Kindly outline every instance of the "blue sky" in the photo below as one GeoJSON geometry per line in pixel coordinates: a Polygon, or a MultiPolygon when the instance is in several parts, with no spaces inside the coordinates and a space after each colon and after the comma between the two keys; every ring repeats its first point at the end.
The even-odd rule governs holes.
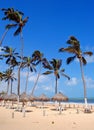
{"type": "MultiPolygon", "coordinates": [[[[38,0],[27,0],[29,1],[23,0],[13,0],[15,1],[9,0],[0,0],[0,8],[5,8],[12,7],[21,11],[24,12],[24,17],[29,16],[29,18],[28,22],[24,28],[23,30],[24,42],[24,55],[29,56],[33,53],[34,50],[39,50],[44,53],[44,56],[50,60],[54,58],[62,59],[63,61],[62,67],[65,68],[65,73],[69,75],[72,78],[69,82],[65,77],[61,77],[59,81],[58,82],[58,91],[62,92],[69,97],[83,97],[83,86],[81,78],[80,67],[79,62],[76,60],[72,63],[70,65],[66,65],[66,58],[71,55],[64,53],[58,53],[58,49],[62,47],[66,47],[67,46],[66,42],[71,35],[75,36],[80,42],[82,51],[90,51],[94,52],[93,37],[94,39],[94,1],[92,0],[38,0]]],[[[84,72],[86,81],[87,89],[87,96],[90,97],[94,97],[94,71],[93,73],[94,65],[94,56],[90,57],[86,57],[86,58],[88,62],[86,66],[84,68],[84,72]]],[[[36,96],[42,93],[48,94],[46,95],[51,96],[54,94],[54,88],[55,84],[54,75],[50,75],[52,76],[41,76],[35,92],[36,96]]],[[[5,39],[4,40],[3,45],[8,45],[12,47],[17,49],[18,52],[20,49],[20,40],[19,36],[15,37],[12,36],[14,30],[11,30],[7,35],[5,39]]],[[[36,75],[33,73],[31,73],[29,78],[28,91],[30,93],[34,84],[35,78],[36,80],[36,75]]],[[[21,74],[21,92],[24,91],[24,88],[26,76],[26,70],[24,70],[21,74]]],[[[4,28],[7,23],[7,22],[0,20],[0,39],[5,29],[6,28],[4,28]]],[[[0,67],[2,71],[5,67],[2,62],[2,64],[0,67]]],[[[14,91],[16,91],[16,88],[17,84],[15,81],[14,86],[14,91]]],[[[3,15],[3,14],[0,10],[0,15],[2,19],[3,15]]],[[[7,85],[3,83],[4,84],[0,85],[5,87],[7,85]]],[[[2,90],[1,86],[0,90],[2,90]]]]}

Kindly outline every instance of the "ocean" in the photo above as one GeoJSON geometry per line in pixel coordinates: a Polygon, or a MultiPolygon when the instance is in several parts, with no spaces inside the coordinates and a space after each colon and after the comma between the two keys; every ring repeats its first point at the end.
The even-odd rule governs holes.
{"type": "MultiPolygon", "coordinates": [[[[82,98],[69,98],[68,102],[71,103],[84,103],[84,99],[82,98]]],[[[90,104],[94,104],[94,98],[87,98],[87,102],[90,104]]]]}

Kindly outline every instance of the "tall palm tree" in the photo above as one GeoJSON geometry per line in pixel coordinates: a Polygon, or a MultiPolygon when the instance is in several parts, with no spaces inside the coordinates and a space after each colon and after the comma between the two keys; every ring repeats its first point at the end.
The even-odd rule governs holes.
{"type": "Polygon", "coordinates": [[[12,94],[12,84],[14,80],[16,80],[16,78],[14,76],[13,70],[11,69],[9,69],[5,71],[3,75],[5,82],[7,82],[7,93],[8,95],[9,88],[10,82],[11,84],[11,89],[10,93],[12,94]]]}
{"type": "Polygon", "coordinates": [[[25,92],[26,94],[28,82],[29,72],[29,71],[33,72],[34,70],[36,73],[35,64],[33,64],[33,61],[31,57],[23,57],[22,69],[23,68],[27,68],[27,75],[25,88],[25,92]]]}
{"type": "Polygon", "coordinates": [[[62,60],[60,59],[52,59],[50,62],[50,67],[45,66],[47,67],[44,68],[50,69],[42,74],[48,75],[46,74],[52,74],[53,73],[55,77],[55,83],[56,81],[55,86],[55,94],[57,94],[57,82],[60,77],[60,73],[63,77],[64,75],[67,79],[68,77],[68,80],[71,78],[64,73],[65,69],[61,68],[63,69],[60,69],[62,64],[62,60]]]}
{"type": "Polygon", "coordinates": [[[32,89],[31,95],[32,94],[33,95],[37,84],[40,76],[41,74],[42,69],[45,65],[46,67],[47,62],[48,64],[46,57],[45,59],[43,53],[38,50],[35,50],[32,55],[32,58],[33,62],[36,66],[39,65],[39,70],[36,80],[32,89]]]}
{"type": "Polygon", "coordinates": [[[13,22],[14,23],[10,23],[6,25],[4,34],[3,34],[1,39],[0,42],[0,46],[1,46],[4,39],[6,35],[10,28],[12,28],[18,25],[14,22],[17,22],[18,24],[18,20],[16,19],[19,19],[19,13],[21,18],[23,14],[23,13],[17,10],[12,9],[14,8],[9,8],[7,9],[3,8],[1,9],[4,13],[5,17],[2,18],[2,20],[8,20],[13,22]]]}
{"type": "Polygon", "coordinates": [[[74,54],[74,55],[68,58],[67,59],[67,64],[71,63],[75,58],[78,58],[80,63],[81,73],[83,83],[84,91],[84,98],[86,106],[87,108],[87,99],[86,88],[86,84],[84,76],[83,68],[84,67],[82,66],[87,64],[87,62],[84,56],[85,55],[89,55],[90,56],[94,53],[90,52],[92,51],[82,52],[80,46],[80,42],[73,36],[71,36],[67,42],[67,44],[68,44],[70,45],[66,48],[61,48],[60,47],[59,52],[68,52],[72,54],[74,54]]]}
{"type": "MultiPolygon", "coordinates": [[[[14,32],[14,36],[18,36],[16,35],[20,34],[21,42],[21,52],[20,56],[21,54],[21,59],[23,59],[23,49],[24,45],[22,33],[22,30],[28,20],[28,17],[27,17],[24,19],[22,19],[22,16],[25,15],[21,12],[17,10],[14,10],[13,8],[10,8],[6,9],[2,9],[2,11],[4,11],[5,18],[4,16],[3,20],[9,19],[8,20],[15,22],[12,24],[8,24],[6,27],[6,28],[17,27],[16,31],[14,32]]],[[[18,69],[18,91],[17,89],[18,93],[18,97],[20,94],[20,72],[22,64],[22,62],[20,62],[18,69]]]]}

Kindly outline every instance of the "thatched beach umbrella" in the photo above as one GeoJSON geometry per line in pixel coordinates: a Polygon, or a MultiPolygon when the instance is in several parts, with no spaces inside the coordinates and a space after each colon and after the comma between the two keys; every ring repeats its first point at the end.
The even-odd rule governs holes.
{"type": "Polygon", "coordinates": [[[44,102],[45,101],[49,101],[51,99],[49,98],[44,94],[41,94],[38,98],[38,100],[44,102]]]}
{"type": "Polygon", "coordinates": [[[29,100],[29,97],[24,91],[20,96],[19,100],[21,100],[19,101],[23,103],[22,106],[23,117],[25,117],[25,107],[24,107],[26,102],[30,101],[29,100]]]}
{"type": "Polygon", "coordinates": [[[17,101],[18,96],[14,93],[13,93],[9,95],[8,98],[9,101],[17,101]]]}
{"type": "Polygon", "coordinates": [[[20,96],[20,102],[28,102],[29,101],[29,97],[24,91],[20,96]]]}
{"type": "Polygon", "coordinates": [[[50,98],[45,95],[46,94],[42,94],[38,97],[38,101],[42,101],[42,105],[44,106],[44,102],[50,101],[50,98]]]}
{"type": "Polygon", "coordinates": [[[59,103],[59,109],[61,115],[61,102],[64,101],[68,101],[68,97],[63,94],[60,92],[56,94],[52,97],[52,101],[58,101],[59,103]]]}
{"type": "MultiPolygon", "coordinates": [[[[42,105],[44,109],[44,102],[50,101],[50,98],[45,95],[46,94],[41,94],[38,98],[39,101],[42,101],[42,105]]],[[[47,111],[43,110],[43,116],[45,116],[45,112],[47,111]]]]}
{"type": "Polygon", "coordinates": [[[3,96],[3,100],[6,101],[8,101],[9,95],[8,94],[4,94],[3,96]]]}
{"type": "Polygon", "coordinates": [[[56,94],[52,97],[52,101],[58,101],[59,102],[64,101],[68,101],[68,97],[63,94],[60,92],[56,94]]]}

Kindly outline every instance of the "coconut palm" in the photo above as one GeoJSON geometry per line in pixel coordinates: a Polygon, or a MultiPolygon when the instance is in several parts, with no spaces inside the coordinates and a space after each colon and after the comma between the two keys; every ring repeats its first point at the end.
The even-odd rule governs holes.
{"type": "Polygon", "coordinates": [[[13,70],[11,69],[9,69],[5,71],[3,75],[5,82],[7,82],[7,93],[8,95],[9,88],[10,82],[11,84],[11,92],[10,92],[12,95],[12,84],[14,80],[16,80],[16,78],[14,76],[13,70]]]}
{"type": "Polygon", "coordinates": [[[18,23],[20,18],[22,17],[23,13],[17,10],[14,10],[13,8],[8,8],[8,9],[2,8],[1,10],[4,12],[4,17],[2,18],[2,20],[9,20],[9,21],[12,21],[13,23],[10,23],[5,26],[5,31],[4,34],[2,36],[1,40],[0,40],[0,46],[2,43],[6,35],[10,28],[10,29],[18,25],[17,24],[15,24],[18,23]],[[15,22],[17,22],[15,23],[15,22]]]}
{"type": "Polygon", "coordinates": [[[56,85],[55,83],[55,94],[57,94],[57,82],[60,77],[60,73],[63,77],[64,75],[67,79],[68,77],[68,80],[71,78],[64,73],[65,69],[61,68],[63,69],[60,69],[62,64],[62,60],[60,59],[52,59],[50,62],[50,68],[46,66],[46,68],[50,69],[42,74],[46,74],[45,75],[54,73],[56,85]]]}
{"type": "MultiPolygon", "coordinates": [[[[10,24],[6,25],[6,28],[10,28],[15,26],[16,27],[17,27],[16,31],[14,32],[14,36],[18,36],[16,35],[20,34],[21,42],[21,47],[22,45],[21,50],[21,55],[20,53],[22,60],[23,58],[23,50],[24,42],[23,41],[22,30],[28,20],[28,17],[27,17],[24,19],[22,19],[22,16],[25,15],[21,12],[17,10],[14,10],[13,8],[10,8],[6,9],[2,9],[2,11],[4,11],[5,18],[4,16],[3,20],[9,19],[8,20],[15,22],[12,24],[10,24]]],[[[22,62],[20,62],[18,69],[18,95],[20,95],[20,72],[22,64],[22,62]]],[[[2,44],[2,39],[1,42],[2,44]]]]}
{"type": "Polygon", "coordinates": [[[34,63],[36,66],[39,65],[39,71],[34,85],[31,93],[33,96],[34,92],[34,91],[38,82],[39,78],[41,74],[41,71],[44,66],[46,66],[46,63],[48,66],[47,62],[48,63],[46,58],[44,58],[43,52],[42,54],[39,50],[35,50],[32,55],[32,59],[34,63]]]}
{"type": "Polygon", "coordinates": [[[7,46],[3,47],[1,50],[5,53],[1,55],[5,58],[7,58],[6,63],[7,64],[12,68],[13,68],[18,65],[18,63],[16,59],[18,57],[19,57],[17,52],[14,51],[16,50],[10,47],[7,46]]]}
{"type": "Polygon", "coordinates": [[[22,69],[23,68],[27,68],[27,75],[25,88],[25,92],[26,94],[28,82],[29,73],[31,70],[31,72],[35,71],[36,73],[35,64],[33,64],[33,61],[31,57],[23,57],[22,69]]]}
{"type": "Polygon", "coordinates": [[[71,63],[75,58],[78,58],[80,63],[81,73],[83,83],[84,91],[84,98],[86,106],[87,106],[87,99],[86,88],[86,84],[84,76],[83,68],[84,67],[82,66],[87,64],[87,62],[84,56],[85,55],[89,55],[90,56],[94,53],[90,52],[92,51],[82,52],[80,46],[80,42],[73,36],[71,36],[67,42],[67,44],[68,44],[70,45],[66,48],[61,48],[60,47],[59,52],[68,52],[75,55],[72,56],[67,58],[67,64],[71,63]]]}

